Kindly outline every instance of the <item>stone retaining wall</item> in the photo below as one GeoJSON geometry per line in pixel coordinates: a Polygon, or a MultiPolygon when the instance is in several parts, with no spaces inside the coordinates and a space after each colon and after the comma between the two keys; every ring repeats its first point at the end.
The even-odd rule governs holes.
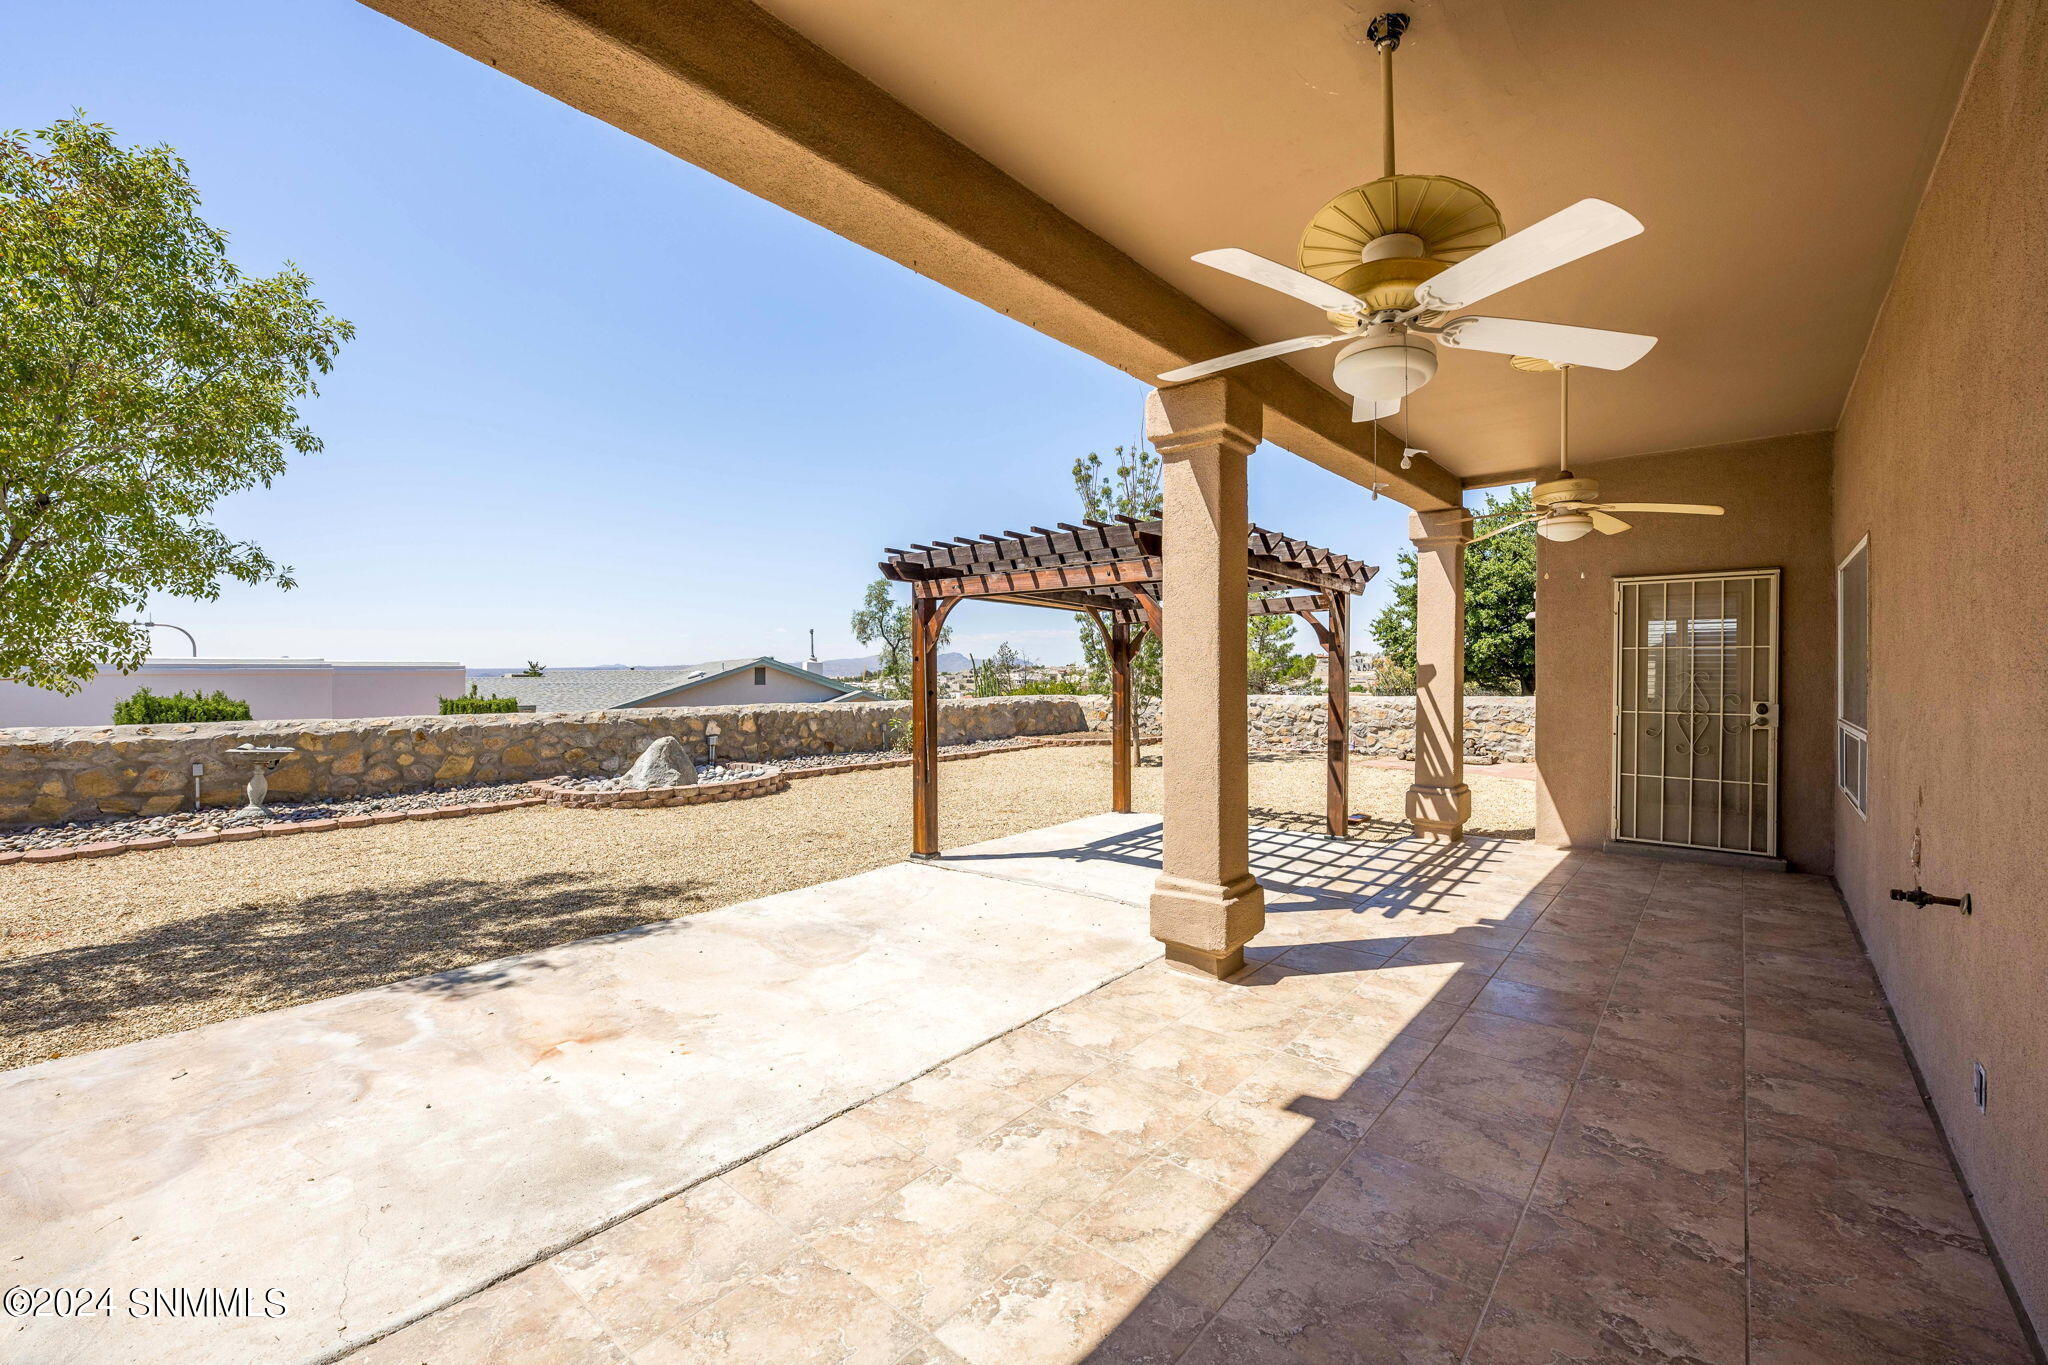
{"type": "MultiPolygon", "coordinates": [[[[1465,702],[1465,750],[1467,757],[1483,763],[1532,762],[1534,755],[1534,697],[1466,697],[1465,702]]],[[[1259,751],[1322,752],[1325,741],[1324,696],[1268,695],[1250,698],[1250,746],[1259,751]]],[[[1414,698],[1352,694],[1352,752],[1362,755],[1412,760],[1414,743],[1414,698]]],[[[1107,729],[1110,708],[1106,698],[1085,697],[1090,729],[1107,729]]],[[[1155,736],[1160,726],[1157,701],[1143,704],[1138,721],[1142,735],[1155,736]]]]}
{"type": "MultiPolygon", "coordinates": [[[[288,746],[300,751],[270,776],[270,791],[284,799],[347,798],[462,784],[605,775],[623,771],[653,739],[672,734],[701,757],[705,724],[720,724],[719,755],[742,762],[889,749],[908,727],[907,702],[852,702],[382,719],[0,729],[0,826],[57,823],[106,815],[159,814],[190,806],[192,763],[203,763],[202,798],[208,806],[241,802],[247,769],[223,755],[240,744],[288,746]]],[[[1028,696],[943,702],[941,744],[1107,729],[1108,700],[1100,697],[1028,696]]],[[[1466,752],[1481,761],[1526,762],[1533,760],[1534,698],[1466,698],[1466,752]]],[[[1251,746],[1257,750],[1319,752],[1324,742],[1322,696],[1259,696],[1251,699],[1251,746]]],[[[1352,695],[1353,752],[1374,757],[1413,757],[1413,699],[1352,695]]],[[[1157,734],[1157,703],[1140,712],[1141,733],[1157,734]]]]}
{"type": "MultiPolygon", "coordinates": [[[[548,714],[528,713],[442,717],[0,729],[0,825],[47,824],[107,815],[159,814],[190,806],[193,762],[206,765],[200,794],[207,806],[241,802],[248,769],[223,755],[242,744],[288,746],[300,751],[270,775],[270,791],[283,799],[367,796],[458,784],[604,775],[623,771],[654,738],[674,735],[696,756],[704,755],[704,725],[719,723],[719,756],[744,762],[889,748],[908,727],[908,703],[849,701],[548,714]]],[[[950,701],[941,705],[942,744],[1081,731],[1088,729],[1081,697],[1031,696],[950,701]]]]}

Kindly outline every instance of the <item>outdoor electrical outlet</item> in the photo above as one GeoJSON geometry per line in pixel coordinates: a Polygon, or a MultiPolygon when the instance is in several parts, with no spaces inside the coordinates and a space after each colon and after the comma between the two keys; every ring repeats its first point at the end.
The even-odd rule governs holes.
{"type": "Polygon", "coordinates": [[[1980,1062],[1974,1064],[1974,1101],[1980,1113],[1988,1112],[1988,1076],[1984,1065],[1980,1062]]]}

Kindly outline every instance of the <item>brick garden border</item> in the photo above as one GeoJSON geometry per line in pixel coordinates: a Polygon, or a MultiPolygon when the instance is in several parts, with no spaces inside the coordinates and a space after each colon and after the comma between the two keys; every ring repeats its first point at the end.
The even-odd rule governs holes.
{"type": "Polygon", "coordinates": [[[545,799],[535,796],[407,810],[348,815],[302,821],[278,821],[182,834],[64,846],[45,849],[0,851],[0,864],[42,864],[177,847],[198,847],[212,844],[316,833],[416,820],[431,820],[484,814],[540,804],[545,799]]]}
{"type": "MultiPolygon", "coordinates": [[[[786,789],[790,780],[906,766],[912,761],[907,757],[790,769],[775,769],[771,775],[639,792],[594,792],[552,788],[549,781],[529,783],[536,795],[492,801],[298,821],[280,821],[184,834],[61,846],[47,849],[0,851],[0,866],[54,863],[170,848],[185,848],[366,827],[410,820],[433,820],[478,815],[545,804],[582,808],[683,806],[763,795],[786,789]]],[[[1032,748],[1105,745],[1110,738],[1097,732],[1057,736],[1022,738],[1014,742],[939,756],[943,763],[1032,748]]]]}
{"type": "Polygon", "coordinates": [[[621,809],[688,806],[748,798],[786,790],[789,782],[782,768],[769,766],[765,772],[751,776],[679,786],[622,790],[594,790],[563,785],[571,779],[548,779],[527,784],[548,804],[573,808],[621,809]]]}

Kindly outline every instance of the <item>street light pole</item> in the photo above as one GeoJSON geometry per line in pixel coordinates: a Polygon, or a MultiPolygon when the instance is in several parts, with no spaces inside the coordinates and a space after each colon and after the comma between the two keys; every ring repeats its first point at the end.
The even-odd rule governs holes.
{"type": "Polygon", "coordinates": [[[185,636],[191,649],[192,657],[197,658],[198,652],[195,639],[189,631],[179,626],[151,621],[142,621],[140,625],[150,628],[163,628],[175,630],[185,636]]]}

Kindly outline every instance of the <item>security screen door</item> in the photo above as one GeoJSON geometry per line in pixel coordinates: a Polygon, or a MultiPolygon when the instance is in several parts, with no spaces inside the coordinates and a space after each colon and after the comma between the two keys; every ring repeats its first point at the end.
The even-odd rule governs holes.
{"type": "Polygon", "coordinates": [[[1616,580],[1617,625],[1614,832],[1616,840],[1767,856],[1776,856],[1779,571],[1760,570],[1616,580]]]}

